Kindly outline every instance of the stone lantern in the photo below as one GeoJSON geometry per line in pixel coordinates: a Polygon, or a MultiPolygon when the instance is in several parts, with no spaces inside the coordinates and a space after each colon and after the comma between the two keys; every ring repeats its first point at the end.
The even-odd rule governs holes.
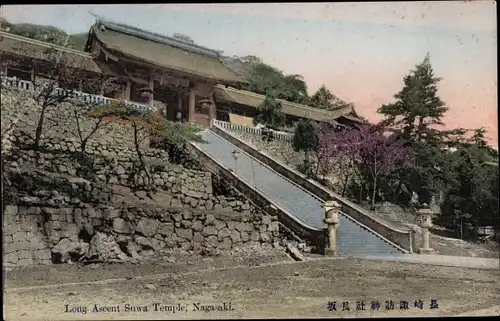
{"type": "Polygon", "coordinates": [[[422,238],[422,242],[420,250],[420,254],[428,254],[434,251],[430,246],[430,237],[429,228],[433,226],[432,221],[432,217],[436,214],[436,209],[432,206],[430,207],[423,203],[424,207],[418,210],[416,214],[417,214],[417,223],[421,228],[422,238]]]}
{"type": "Polygon", "coordinates": [[[326,242],[325,251],[325,255],[333,256],[337,256],[337,231],[339,224],[339,214],[341,206],[338,202],[334,201],[328,201],[324,203],[325,213],[325,217],[324,221],[327,226],[325,233],[326,242]]]}

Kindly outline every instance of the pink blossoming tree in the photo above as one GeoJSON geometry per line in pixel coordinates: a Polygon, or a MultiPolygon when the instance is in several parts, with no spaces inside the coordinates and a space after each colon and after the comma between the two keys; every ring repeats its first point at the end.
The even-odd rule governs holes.
{"type": "Polygon", "coordinates": [[[330,172],[332,168],[343,159],[347,159],[349,166],[358,167],[371,181],[371,204],[374,208],[378,181],[380,177],[408,164],[412,157],[412,151],[404,146],[402,142],[384,136],[384,129],[379,125],[374,125],[362,124],[356,129],[350,130],[336,131],[326,125],[319,125],[315,128],[315,132],[318,138],[318,146],[317,150],[318,160],[318,170],[324,175],[330,172]]]}

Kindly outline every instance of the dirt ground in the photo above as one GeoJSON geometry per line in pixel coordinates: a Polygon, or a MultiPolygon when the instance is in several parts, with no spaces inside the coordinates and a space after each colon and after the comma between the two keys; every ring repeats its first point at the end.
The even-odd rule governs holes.
{"type": "Polygon", "coordinates": [[[500,271],[469,269],[353,259],[345,259],[295,262],[278,249],[267,249],[265,253],[259,250],[249,250],[208,258],[171,254],[169,258],[161,258],[141,264],[116,264],[112,265],[40,267],[6,272],[4,309],[6,320],[82,320],[167,319],[262,318],[384,316],[418,316],[467,314],[484,315],[498,315],[500,298],[500,271]],[[395,310],[385,310],[385,300],[395,301],[395,310]],[[365,311],[356,312],[356,300],[365,302],[365,311]],[[380,311],[371,312],[371,301],[380,301],[380,311]],[[409,301],[408,310],[400,310],[400,300],[409,301]],[[423,310],[414,307],[414,300],[422,300],[424,304],[423,310]],[[335,300],[337,311],[328,311],[327,304],[335,300]],[[436,299],[439,307],[435,309],[429,309],[430,299],[436,299]],[[342,302],[349,302],[350,311],[342,311],[342,302]],[[107,312],[93,312],[95,305],[102,310],[109,308],[107,312]],[[226,302],[226,311],[216,311],[226,302]],[[136,311],[127,311],[126,307],[136,307],[136,311]],[[138,312],[139,306],[144,311],[138,312]],[[86,307],[87,313],[82,313],[86,307]]]}

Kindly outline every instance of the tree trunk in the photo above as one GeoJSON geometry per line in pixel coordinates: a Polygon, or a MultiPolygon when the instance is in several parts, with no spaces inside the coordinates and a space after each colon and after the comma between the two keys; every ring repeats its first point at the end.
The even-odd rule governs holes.
{"type": "Polygon", "coordinates": [[[84,155],[85,154],[86,146],[88,142],[88,137],[84,139],[83,139],[81,143],[81,151],[84,155]]]}
{"type": "Polygon", "coordinates": [[[148,170],[144,160],[143,155],[140,149],[140,146],[138,138],[138,131],[137,126],[134,121],[133,125],[134,129],[134,144],[139,161],[142,168],[145,172],[147,177],[148,184],[148,188],[151,188],[152,182],[151,175],[148,170]]]}
{"type": "Polygon", "coordinates": [[[345,195],[345,194],[348,184],[350,177],[349,173],[348,175],[347,173],[346,176],[342,189],[342,191],[341,196],[344,197],[345,195]]]}
{"type": "Polygon", "coordinates": [[[43,125],[46,107],[42,107],[41,113],[39,118],[35,134],[35,141],[34,146],[35,144],[35,150],[39,150],[40,145],[40,141],[43,129],[43,125]]]}
{"type": "Polygon", "coordinates": [[[375,207],[375,199],[377,187],[377,178],[376,175],[373,179],[373,188],[372,193],[371,206],[373,210],[375,207]]]}

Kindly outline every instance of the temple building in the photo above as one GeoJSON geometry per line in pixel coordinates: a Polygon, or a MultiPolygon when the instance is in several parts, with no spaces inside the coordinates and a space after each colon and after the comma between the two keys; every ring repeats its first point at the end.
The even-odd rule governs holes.
{"type": "Polygon", "coordinates": [[[212,119],[216,117],[216,108],[214,100],[214,87],[219,84],[228,86],[241,87],[245,82],[241,79],[220,61],[220,53],[210,49],[169,37],[144,31],[133,27],[102,20],[98,20],[90,29],[85,51],[91,53],[92,57],[104,73],[117,78],[123,82],[122,99],[151,104],[155,101],[166,106],[165,115],[169,120],[187,120],[205,126],[209,126],[212,119]]]}
{"type": "MultiPolygon", "coordinates": [[[[65,88],[70,87],[89,94],[95,94],[139,104],[153,106],[162,111],[167,119],[174,121],[189,121],[208,128],[215,119],[251,126],[259,105],[264,101],[265,96],[242,90],[247,82],[222,62],[221,52],[177,39],[157,34],[119,23],[99,19],[90,28],[84,52],[79,51],[0,31],[1,61],[12,60],[18,62],[11,66],[2,64],[2,75],[20,79],[33,81],[37,75],[43,76],[44,72],[57,57],[46,54],[47,49],[55,49],[59,56],[63,54],[70,67],[85,72],[85,77],[76,81],[58,84],[65,88]],[[109,89],[104,86],[97,90],[86,85],[85,79],[97,79],[103,82],[111,80],[116,85],[109,89]]],[[[332,111],[328,111],[280,100],[288,127],[301,118],[306,118],[320,122],[335,122],[347,125],[360,121],[353,108],[348,106],[332,111]]]]}

